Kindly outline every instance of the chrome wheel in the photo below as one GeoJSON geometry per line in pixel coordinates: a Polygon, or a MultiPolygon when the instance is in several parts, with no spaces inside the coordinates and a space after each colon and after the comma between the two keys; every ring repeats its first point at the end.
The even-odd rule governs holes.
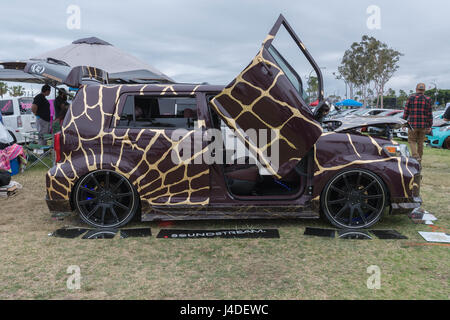
{"type": "Polygon", "coordinates": [[[75,191],[75,204],[82,220],[91,225],[100,228],[111,228],[123,226],[131,220],[137,209],[137,194],[134,188],[126,178],[116,172],[108,170],[101,170],[88,173],[78,184],[75,191]]]}

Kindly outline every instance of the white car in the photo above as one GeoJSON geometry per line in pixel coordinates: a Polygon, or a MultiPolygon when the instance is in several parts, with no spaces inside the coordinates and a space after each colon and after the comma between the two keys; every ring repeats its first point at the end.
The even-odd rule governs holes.
{"type": "Polygon", "coordinates": [[[17,143],[25,143],[25,135],[32,132],[36,132],[36,119],[35,115],[31,112],[31,106],[33,101],[33,97],[4,97],[0,99],[0,109],[4,126],[13,133],[17,143]]]}

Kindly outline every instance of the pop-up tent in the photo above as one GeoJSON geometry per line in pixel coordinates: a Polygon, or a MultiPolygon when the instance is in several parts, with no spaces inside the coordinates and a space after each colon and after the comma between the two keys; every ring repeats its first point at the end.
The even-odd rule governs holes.
{"type": "Polygon", "coordinates": [[[359,102],[352,99],[347,99],[345,100],[344,100],[335,104],[336,106],[340,106],[357,107],[362,107],[363,105],[363,104],[359,102]]]}
{"type": "Polygon", "coordinates": [[[133,56],[115,47],[109,43],[95,37],[76,40],[67,46],[40,54],[32,59],[18,61],[4,62],[0,62],[0,80],[7,81],[32,82],[42,82],[44,78],[33,74],[27,74],[23,72],[25,64],[30,61],[39,62],[50,63],[54,65],[64,66],[70,69],[79,66],[88,66],[97,68],[108,72],[109,76],[110,82],[152,82],[173,83],[174,80],[153,67],[133,56]]]}

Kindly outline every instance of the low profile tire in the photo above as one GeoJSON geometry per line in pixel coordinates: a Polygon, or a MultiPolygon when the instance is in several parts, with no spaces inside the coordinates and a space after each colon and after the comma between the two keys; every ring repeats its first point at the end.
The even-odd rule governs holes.
{"type": "Polygon", "coordinates": [[[354,169],[341,172],[328,182],[322,193],[321,200],[321,207],[323,212],[329,221],[334,225],[340,228],[347,229],[358,229],[367,228],[373,225],[379,221],[387,204],[387,191],[383,182],[378,176],[367,170],[361,169],[354,169]]]}
{"type": "Polygon", "coordinates": [[[125,225],[132,219],[136,212],[139,204],[137,192],[130,182],[123,176],[113,171],[107,170],[98,170],[90,173],[82,178],[75,188],[74,203],[79,213],[81,219],[88,224],[97,228],[117,228],[125,225]]]}

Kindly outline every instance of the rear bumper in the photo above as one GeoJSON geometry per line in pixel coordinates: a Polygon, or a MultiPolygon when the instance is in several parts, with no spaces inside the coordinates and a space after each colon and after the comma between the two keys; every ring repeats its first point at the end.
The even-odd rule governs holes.
{"type": "Polygon", "coordinates": [[[50,200],[47,195],[46,198],[46,202],[50,212],[55,213],[68,212],[72,212],[73,210],[72,208],[69,200],[50,200]]]}

